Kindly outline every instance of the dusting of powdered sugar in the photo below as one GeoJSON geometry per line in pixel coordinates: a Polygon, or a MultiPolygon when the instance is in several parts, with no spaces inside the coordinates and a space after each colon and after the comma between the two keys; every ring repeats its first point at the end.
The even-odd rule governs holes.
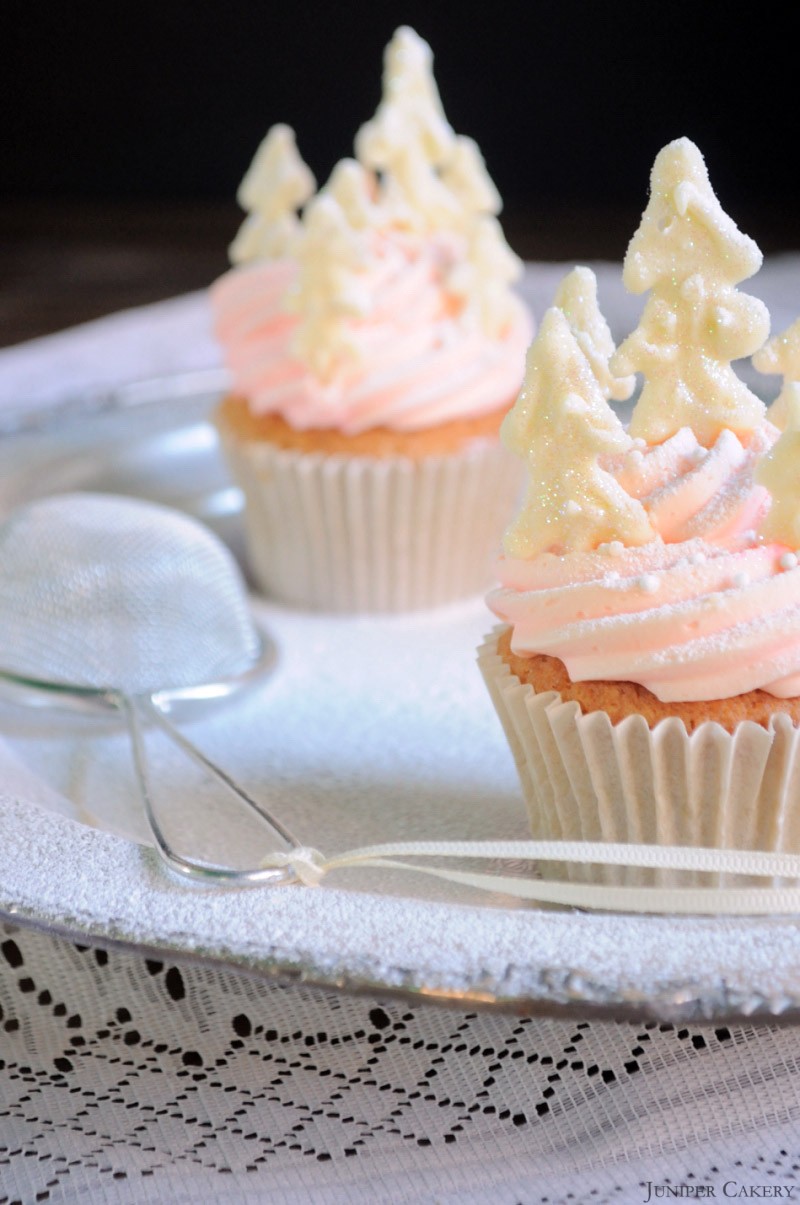
{"type": "MultiPolygon", "coordinates": [[[[0,851],[0,908],[9,915],[102,941],[124,941],[343,988],[390,989],[551,1010],[574,1006],[677,1017],[777,1014],[800,1007],[800,921],[793,919],[630,917],[541,909],[398,872],[353,870],[330,875],[319,888],[211,889],[188,886],[166,877],[153,850],[118,834],[137,825],[125,744],[118,733],[34,736],[27,728],[5,738],[17,765],[27,762],[30,775],[18,774],[15,793],[0,798],[4,838],[0,851]],[[104,799],[116,798],[98,829],[59,814],[52,805],[57,787],[73,792],[75,808],[102,815],[104,799]],[[36,791],[30,769],[39,748],[51,782],[36,791]]],[[[527,823],[511,756],[471,653],[489,627],[481,600],[476,602],[416,616],[383,619],[308,617],[265,607],[263,616],[280,646],[281,662],[273,683],[249,703],[192,725],[192,735],[218,757],[224,754],[248,786],[268,791],[272,805],[304,840],[328,854],[379,840],[527,837],[527,823]]],[[[175,805],[175,824],[193,824],[195,800],[187,797],[175,805]]],[[[214,832],[196,821],[202,840],[214,840],[214,832]]],[[[168,779],[171,791],[180,794],[178,777],[168,779]]]]}

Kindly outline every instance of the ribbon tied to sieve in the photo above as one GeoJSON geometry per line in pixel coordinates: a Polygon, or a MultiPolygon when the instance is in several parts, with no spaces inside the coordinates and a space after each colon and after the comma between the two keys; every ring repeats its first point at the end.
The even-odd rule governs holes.
{"type": "Polygon", "coordinates": [[[261,867],[284,876],[276,881],[316,886],[332,871],[356,867],[414,871],[473,888],[538,903],[617,912],[729,915],[791,914],[800,912],[800,886],[694,886],[620,885],[461,871],[441,865],[424,865],[406,859],[484,859],[535,862],[552,861],[586,865],[696,872],[800,881],[800,854],[691,847],[541,840],[537,841],[462,841],[400,842],[357,848],[326,859],[318,850],[302,846],[263,857],[261,867]]]}

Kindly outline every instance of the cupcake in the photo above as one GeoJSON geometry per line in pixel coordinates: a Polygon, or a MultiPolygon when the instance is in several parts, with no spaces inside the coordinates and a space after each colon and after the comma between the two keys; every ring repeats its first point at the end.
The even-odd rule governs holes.
{"type": "MultiPolygon", "coordinates": [[[[735,287],[760,267],[761,253],[720,208],[698,149],[685,138],[662,149],[652,171],[650,201],[626,254],[622,279],[633,292],[650,291],[638,326],[615,352],[586,270],[568,278],[529,351],[524,385],[503,424],[503,439],[529,464],[529,485],[521,510],[506,531],[490,608],[502,622],[480,649],[480,664],[517,762],[534,837],[800,852],[800,491],[796,471],[800,449],[800,402],[789,400],[782,435],[731,367],[731,360],[757,352],[770,332],[764,304],[735,287]],[[626,430],[607,400],[623,395],[637,371],[644,383],[626,430]]],[[[640,883],[642,873],[571,867],[572,875],[640,883]]],[[[761,356],[768,370],[778,371],[774,356],[761,356]]]]}
{"type": "Polygon", "coordinates": [[[496,220],[501,202],[474,141],[455,134],[445,119],[431,69],[431,49],[409,28],[400,28],[386,50],[382,103],[356,136],[355,158],[341,161],[319,192],[287,125],[271,128],[237,194],[248,215],[230,250],[234,266],[210,289],[215,325],[233,381],[216,417],[224,454],[244,493],[247,549],[254,578],[268,596],[291,605],[331,611],[399,611],[432,606],[481,593],[491,581],[493,553],[523,481],[522,468],[498,440],[500,421],[519,389],[532,318],[511,287],[522,271],[496,220]]]}

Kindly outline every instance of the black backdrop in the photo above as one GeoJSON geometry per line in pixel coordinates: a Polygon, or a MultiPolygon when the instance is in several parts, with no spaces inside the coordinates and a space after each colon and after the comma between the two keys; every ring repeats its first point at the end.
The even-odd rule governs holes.
{"type": "Polygon", "coordinates": [[[744,22],[735,19],[733,4],[619,2],[429,3],[377,1],[361,4],[274,3],[270,0],[138,0],[62,0],[52,4],[7,0],[1,5],[4,148],[0,156],[0,191],[7,198],[151,199],[230,198],[258,142],[271,123],[281,120],[295,127],[301,152],[322,182],[336,159],[351,152],[353,134],[378,103],[382,50],[397,24],[410,23],[431,43],[445,111],[456,130],[476,137],[511,211],[593,202],[643,207],[653,155],[666,141],[686,133],[704,150],[714,186],[725,207],[758,240],[767,234],[757,226],[776,205],[789,211],[785,242],[797,246],[796,197],[797,42],[769,5],[749,4],[744,22]]]}

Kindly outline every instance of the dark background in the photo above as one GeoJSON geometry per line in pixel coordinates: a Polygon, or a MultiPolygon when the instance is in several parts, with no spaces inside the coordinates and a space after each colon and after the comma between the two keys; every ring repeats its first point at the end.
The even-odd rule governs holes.
{"type": "Polygon", "coordinates": [[[321,184],[379,101],[383,48],[398,24],[409,23],[431,43],[444,109],[455,130],[475,137],[506,203],[504,219],[511,243],[525,257],[570,260],[621,256],[645,203],[650,165],[662,144],[684,134],[694,139],[706,156],[713,185],[725,209],[768,252],[799,247],[796,171],[797,40],[768,6],[749,6],[746,21],[735,20],[732,4],[674,3],[416,3],[322,4],[240,0],[141,0],[136,4],[72,0],[51,4],[5,2],[0,18],[3,26],[3,150],[0,156],[0,217],[5,235],[0,260],[0,314],[4,342],[127,304],[201,286],[225,267],[225,249],[241,218],[232,197],[266,128],[278,120],[294,126],[301,152],[321,184]],[[71,290],[71,308],[60,310],[71,290]]]}

